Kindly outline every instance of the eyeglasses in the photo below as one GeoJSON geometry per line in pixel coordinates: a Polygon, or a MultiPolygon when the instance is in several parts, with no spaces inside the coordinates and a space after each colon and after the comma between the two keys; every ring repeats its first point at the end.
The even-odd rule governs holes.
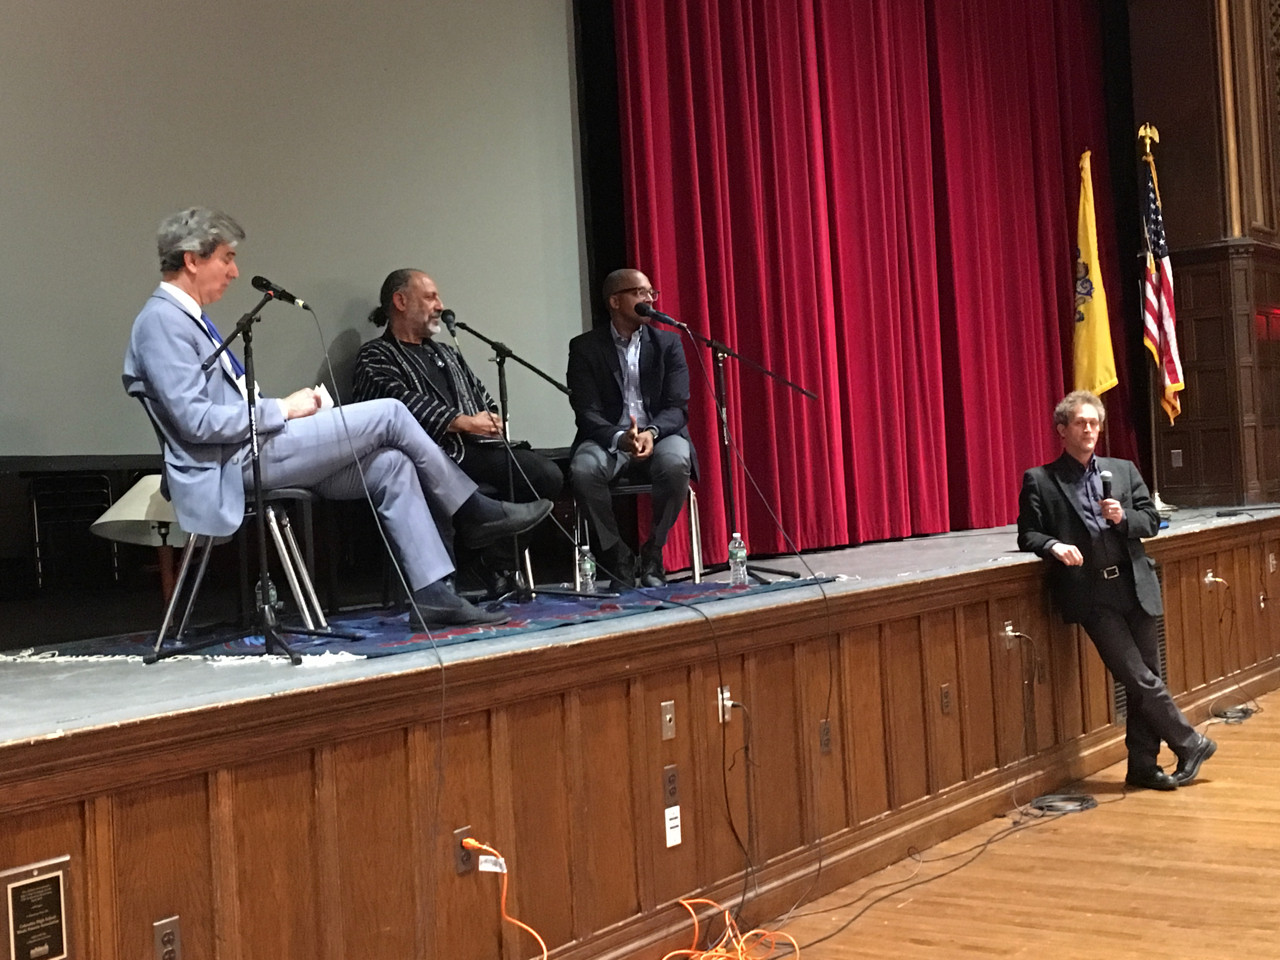
{"type": "Polygon", "coordinates": [[[642,299],[646,299],[652,301],[656,301],[659,296],[659,291],[646,287],[634,287],[627,288],[617,291],[618,294],[629,293],[635,293],[642,299]]]}

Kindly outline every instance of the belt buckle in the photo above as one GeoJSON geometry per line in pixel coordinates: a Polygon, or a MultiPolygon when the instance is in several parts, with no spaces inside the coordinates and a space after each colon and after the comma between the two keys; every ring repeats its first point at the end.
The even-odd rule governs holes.
{"type": "Polygon", "coordinates": [[[1102,578],[1109,580],[1118,578],[1120,575],[1120,570],[1118,565],[1113,565],[1103,569],[1100,571],[1102,578]]]}

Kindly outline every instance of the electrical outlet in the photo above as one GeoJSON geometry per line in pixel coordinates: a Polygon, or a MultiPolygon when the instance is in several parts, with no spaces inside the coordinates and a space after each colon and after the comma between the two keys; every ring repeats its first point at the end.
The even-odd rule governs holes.
{"type": "Polygon", "coordinates": [[[819,723],[819,740],[820,752],[823,754],[830,754],[832,750],[831,735],[831,725],[829,719],[822,719],[819,723]]]}
{"type": "Polygon", "coordinates": [[[1269,573],[1275,573],[1277,568],[1277,560],[1276,555],[1273,551],[1268,554],[1268,561],[1269,573]]]}
{"type": "Polygon", "coordinates": [[[942,714],[950,714],[952,707],[952,693],[950,683],[943,683],[940,688],[940,706],[942,714]]]}
{"type": "Polygon", "coordinates": [[[663,808],[679,805],[678,784],[678,776],[677,765],[672,764],[664,767],[663,774],[663,808]]]}
{"type": "Polygon", "coordinates": [[[453,846],[456,874],[461,875],[468,874],[475,869],[476,861],[474,852],[463,846],[463,840],[472,836],[472,827],[468,825],[453,831],[453,846]]]}
{"type": "Polygon", "coordinates": [[[717,695],[717,708],[719,721],[722,725],[729,723],[732,715],[732,698],[730,694],[730,688],[726,685],[718,688],[717,695]]]}
{"type": "Polygon", "coordinates": [[[181,960],[182,955],[179,916],[176,915],[153,923],[153,933],[154,947],[156,960],[181,960]]]}
{"type": "Polygon", "coordinates": [[[675,739],[675,700],[662,701],[660,705],[661,727],[661,739],[665,741],[675,739]]]}
{"type": "Polygon", "coordinates": [[[1214,573],[1211,567],[1210,569],[1207,569],[1202,582],[1207,586],[1211,586],[1215,580],[1214,573]]]}
{"type": "Polygon", "coordinates": [[[1016,635],[1014,629],[1013,622],[1009,620],[1005,620],[1003,628],[1003,635],[1005,642],[1005,648],[1008,650],[1013,648],[1016,635]]]}

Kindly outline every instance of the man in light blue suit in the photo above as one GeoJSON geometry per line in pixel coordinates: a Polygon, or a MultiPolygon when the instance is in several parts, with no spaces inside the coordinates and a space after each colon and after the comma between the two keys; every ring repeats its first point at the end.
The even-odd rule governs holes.
{"type": "Polygon", "coordinates": [[[134,322],[122,376],[127,393],[142,400],[164,441],[164,486],[183,528],[192,533],[227,536],[243,522],[246,488],[253,487],[246,390],[254,390],[263,488],[303,486],[331,500],[363,498],[362,470],[375,507],[396,550],[424,622],[444,624],[499,623],[507,618],[481,610],[457,596],[447,579],[454,568],[428,507],[453,518],[461,541],[474,548],[525,532],[551,512],[550,500],[518,505],[496,502],[476,492],[476,486],[429,437],[399,400],[382,400],[346,405],[344,418],[336,409],[322,410],[320,396],[308,387],[280,399],[263,397],[246,381],[239,361],[229,350],[206,371],[203,366],[222,340],[203,309],[220,299],[237,275],[236,248],[245,231],[226,214],[194,207],[164,219],[156,237],[163,279],[134,322]]]}

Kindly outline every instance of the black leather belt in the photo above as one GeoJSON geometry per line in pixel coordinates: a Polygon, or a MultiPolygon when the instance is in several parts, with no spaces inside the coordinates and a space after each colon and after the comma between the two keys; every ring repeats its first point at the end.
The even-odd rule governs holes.
{"type": "Polygon", "coordinates": [[[1121,572],[1118,565],[1113,565],[1099,570],[1098,572],[1101,577],[1108,580],[1119,578],[1121,572]]]}

